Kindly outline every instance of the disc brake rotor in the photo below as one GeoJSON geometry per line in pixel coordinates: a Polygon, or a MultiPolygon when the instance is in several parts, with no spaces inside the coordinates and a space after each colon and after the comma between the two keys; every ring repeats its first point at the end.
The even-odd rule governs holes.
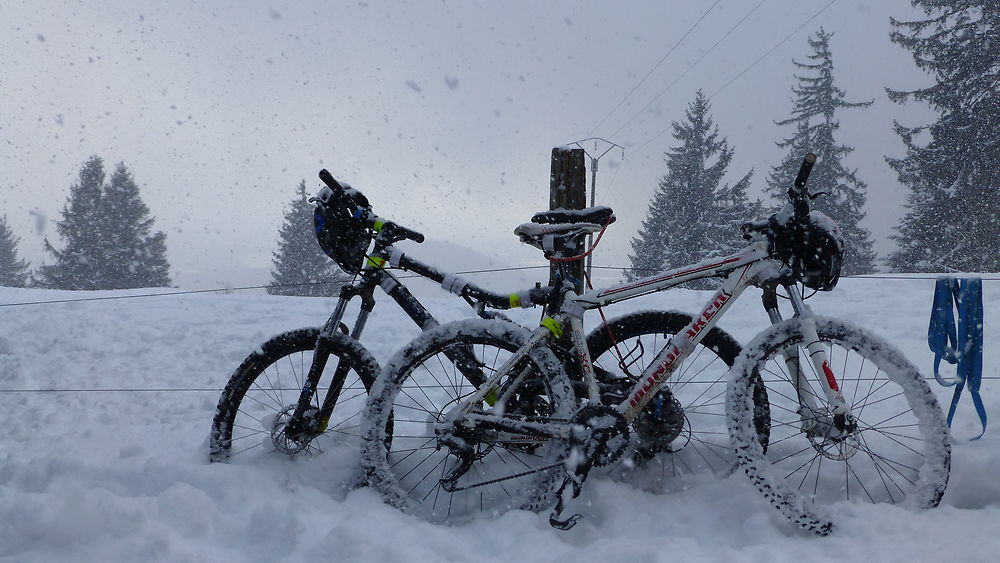
{"type": "Polygon", "coordinates": [[[301,437],[294,439],[287,435],[285,431],[289,421],[295,409],[295,405],[289,405],[277,414],[272,421],[270,433],[272,442],[276,450],[287,455],[295,455],[300,453],[308,448],[313,436],[303,434],[301,437]]]}

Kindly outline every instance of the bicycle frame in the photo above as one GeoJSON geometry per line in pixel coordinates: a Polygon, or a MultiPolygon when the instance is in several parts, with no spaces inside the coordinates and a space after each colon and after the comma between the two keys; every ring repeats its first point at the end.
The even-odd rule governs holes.
{"type": "MultiPolygon", "coordinates": [[[[410,257],[387,242],[380,233],[376,238],[373,252],[368,258],[357,282],[342,287],[336,306],[318,336],[312,362],[290,423],[292,434],[300,429],[294,427],[309,411],[329,356],[326,342],[340,327],[350,300],[356,297],[361,297],[361,308],[350,332],[352,338],[359,341],[375,302],[374,294],[376,287],[380,287],[422,331],[427,331],[440,324],[399,279],[386,269],[387,265],[398,267],[439,283],[451,292],[463,298],[481,318],[492,318],[497,314],[485,311],[487,306],[496,309],[510,309],[515,300],[510,296],[494,293],[467,282],[456,275],[443,272],[410,257]]],[[[318,421],[317,432],[324,432],[342,391],[351,365],[338,363],[321,406],[314,419],[318,421]]],[[[448,355],[471,382],[478,383],[485,379],[470,352],[455,351],[448,355]]],[[[520,293],[517,302],[545,304],[547,290],[529,290],[520,293]]]]}
{"type": "MultiPolygon", "coordinates": [[[[292,420],[299,420],[311,407],[312,400],[329,357],[326,343],[330,336],[339,330],[349,302],[355,297],[361,297],[361,307],[349,335],[359,341],[375,303],[374,293],[376,287],[382,287],[386,294],[396,302],[408,317],[414,321],[422,330],[427,330],[440,324],[430,313],[397,278],[387,271],[369,264],[363,269],[357,282],[342,287],[336,306],[321,330],[317,340],[312,362],[296,407],[292,420]]],[[[350,366],[339,362],[317,416],[319,421],[318,432],[324,432],[342,390],[350,366]]]]}
{"type": "MultiPolygon", "coordinates": [[[[682,363],[742,293],[750,286],[765,287],[765,298],[773,290],[774,280],[781,278],[782,264],[769,257],[767,241],[759,240],[751,243],[740,252],[720,260],[710,260],[665,272],[636,281],[576,295],[567,283],[563,289],[563,304],[535,330],[527,344],[515,353],[501,369],[475,391],[438,426],[443,430],[463,419],[508,432],[533,433],[539,441],[552,437],[568,438],[574,434],[573,424],[503,419],[492,414],[471,412],[474,405],[482,404],[488,393],[497,388],[502,377],[509,375],[513,367],[523,361],[532,348],[562,335],[563,327],[568,325],[571,339],[578,354],[576,359],[587,386],[590,404],[600,404],[596,375],[585,339],[583,316],[586,311],[671,288],[696,279],[725,276],[721,286],[688,325],[669,340],[642,374],[627,396],[615,408],[629,422],[634,420],[653,396],[665,385],[673,371],[682,363]]],[[[803,320],[801,327],[816,372],[825,375],[819,379],[842,431],[853,419],[828,362],[826,351],[820,342],[810,312],[799,295],[789,288],[795,316],[803,320]]],[[[792,372],[799,380],[797,386],[803,423],[819,408],[812,397],[803,393],[805,373],[798,364],[797,355],[789,351],[785,362],[796,364],[792,372]]],[[[504,386],[511,394],[529,370],[523,370],[504,386]]],[[[782,320],[775,304],[772,309],[765,304],[773,324],[782,320]]],[[[508,394],[501,394],[497,404],[504,404],[508,394]]]]}

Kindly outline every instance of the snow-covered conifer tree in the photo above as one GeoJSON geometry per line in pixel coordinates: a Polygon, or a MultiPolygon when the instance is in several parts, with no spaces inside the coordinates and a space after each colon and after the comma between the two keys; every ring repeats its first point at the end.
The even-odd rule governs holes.
{"type": "Polygon", "coordinates": [[[887,90],[892,100],[901,103],[912,100],[929,104],[938,114],[937,120],[929,125],[910,127],[897,123],[895,129],[906,147],[906,157],[885,159],[897,172],[901,183],[909,190],[905,215],[896,227],[897,250],[889,256],[889,264],[895,271],[918,272],[1000,272],[1000,151],[1000,88],[1000,5],[994,0],[913,0],[913,4],[923,8],[926,18],[914,21],[891,20],[893,41],[912,52],[916,65],[934,78],[934,85],[910,91],[887,90]]]}
{"type": "Polygon", "coordinates": [[[794,104],[791,117],[776,124],[795,126],[794,135],[776,143],[786,151],[781,163],[773,167],[768,176],[768,189],[774,201],[781,205],[787,201],[787,191],[795,177],[804,155],[811,151],[820,157],[809,179],[810,193],[825,193],[812,202],[812,208],[825,213],[840,226],[847,244],[843,273],[848,275],[870,273],[874,270],[876,257],[870,232],[859,224],[865,216],[867,184],[858,177],[856,171],[847,167],[843,160],[855,149],[836,141],[835,134],[839,128],[838,109],[870,106],[872,102],[845,102],[846,93],[834,84],[832,54],[830,50],[831,34],[821,29],[808,42],[813,51],[808,57],[810,63],[792,62],[803,74],[796,75],[797,83],[793,88],[794,104]]]}
{"type": "Polygon", "coordinates": [[[164,232],[150,233],[154,219],[150,217],[148,208],[141,200],[138,187],[123,164],[118,165],[110,183],[106,185],[102,158],[91,156],[81,170],[78,182],[71,187],[68,199],[56,228],[65,245],[60,251],[46,239],[44,248],[57,259],[54,264],[40,266],[36,273],[36,283],[44,287],[82,290],[113,289],[168,286],[170,282],[164,232]]]}
{"type": "MultiPolygon", "coordinates": [[[[625,272],[626,280],[632,280],[651,275],[658,271],[690,264],[731,250],[739,241],[739,224],[755,218],[748,215],[754,213],[755,207],[747,201],[745,192],[749,179],[749,172],[734,187],[721,184],[733,155],[726,139],[721,137],[709,114],[708,98],[699,90],[687,109],[684,122],[673,122],[674,138],[680,143],[665,154],[667,172],[660,182],[640,231],[632,240],[631,269],[625,272]]],[[[708,283],[696,283],[693,287],[708,287],[708,283]]]]}
{"type": "Polygon", "coordinates": [[[272,281],[268,288],[268,293],[280,295],[315,296],[332,296],[337,294],[341,285],[350,281],[349,277],[322,251],[316,239],[313,216],[314,206],[308,201],[309,197],[304,180],[299,185],[296,194],[284,216],[284,221],[279,231],[278,249],[272,253],[272,281]]]}
{"type": "Polygon", "coordinates": [[[6,216],[0,216],[0,286],[9,287],[22,287],[26,285],[29,274],[29,264],[25,261],[18,258],[17,248],[20,238],[15,235],[7,223],[6,216]]]}

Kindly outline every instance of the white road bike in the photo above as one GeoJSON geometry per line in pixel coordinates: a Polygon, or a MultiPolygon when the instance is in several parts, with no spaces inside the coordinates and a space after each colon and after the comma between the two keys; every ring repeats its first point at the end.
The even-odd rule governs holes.
{"type": "MultiPolygon", "coordinates": [[[[822,506],[839,501],[888,502],[923,508],[937,506],[947,485],[950,466],[949,434],[938,402],[918,370],[892,345],[858,326],[813,314],[804,302],[804,289],[831,290],[839,278],[844,243],[837,226],[826,216],[808,209],[811,197],[804,186],[816,156],[805,157],[784,209],[766,221],[743,226],[747,247],[732,256],[672,270],[636,281],[576,295],[562,268],[563,282],[552,287],[541,326],[532,332],[502,320],[473,319],[447,324],[422,334],[392,357],[372,386],[362,421],[362,459],[369,483],[391,504],[435,522],[459,522],[480,513],[493,514],[510,509],[551,510],[549,521],[555,527],[568,530],[580,517],[567,510],[594,467],[611,465],[626,457],[637,437],[665,452],[682,451],[691,440],[691,429],[729,437],[736,462],[762,494],[786,519],[823,536],[834,529],[822,506]],[[710,276],[722,278],[721,286],[685,327],[663,343],[653,360],[617,394],[599,385],[584,335],[584,312],[710,276]],[[696,422],[703,399],[682,400],[683,394],[699,393],[675,378],[684,362],[749,286],[763,289],[763,304],[772,324],[745,346],[729,373],[724,414],[696,422]],[[473,349],[487,379],[473,386],[448,358],[449,351],[473,349]],[[566,336],[571,340],[583,393],[574,391],[574,381],[551,348],[566,336]],[[777,297],[786,296],[794,314],[783,321],[777,297]]],[[[542,213],[514,231],[522,240],[543,249],[551,260],[567,260],[586,236],[599,231],[614,219],[609,208],[542,213]]]]}

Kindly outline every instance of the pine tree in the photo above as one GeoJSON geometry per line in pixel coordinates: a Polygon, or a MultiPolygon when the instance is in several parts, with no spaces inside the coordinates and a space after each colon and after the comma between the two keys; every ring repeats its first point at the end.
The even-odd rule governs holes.
{"type": "Polygon", "coordinates": [[[843,159],[855,149],[836,142],[835,133],[840,127],[835,115],[839,109],[870,106],[872,102],[847,102],[845,92],[834,85],[832,56],[829,43],[833,35],[821,29],[808,42],[813,51],[807,58],[813,62],[803,63],[793,60],[793,64],[804,72],[796,76],[797,85],[793,86],[794,106],[791,118],[775,122],[781,126],[792,125],[796,129],[794,135],[776,143],[787,151],[780,164],[772,168],[768,176],[768,189],[779,206],[787,202],[787,191],[798,170],[803,156],[809,152],[817,153],[819,160],[809,179],[810,193],[826,193],[812,201],[812,208],[825,213],[840,226],[847,245],[843,273],[847,275],[865,274],[874,271],[876,256],[869,231],[859,225],[865,214],[867,184],[858,177],[856,171],[845,167],[843,159]]]}
{"type": "Polygon", "coordinates": [[[717,213],[719,218],[717,223],[721,227],[716,230],[717,238],[715,246],[720,254],[727,255],[735,253],[747,244],[740,235],[742,225],[749,221],[760,220],[766,216],[764,206],[760,200],[750,200],[747,194],[747,190],[750,186],[753,173],[752,169],[731,187],[727,184],[717,191],[716,200],[717,213]]]}
{"type": "MultiPolygon", "coordinates": [[[[631,269],[624,273],[627,281],[649,276],[659,271],[691,264],[733,249],[739,242],[739,225],[753,217],[747,214],[759,209],[759,204],[753,205],[747,201],[746,190],[751,173],[746,174],[735,186],[720,185],[734,153],[726,139],[721,137],[709,114],[710,107],[706,96],[700,90],[685,112],[685,121],[673,123],[674,137],[680,144],[664,155],[668,172],[662,179],[649,207],[648,215],[639,232],[632,240],[631,269]]],[[[691,285],[702,288],[711,286],[710,281],[691,285]]]]}
{"type": "Polygon", "coordinates": [[[284,216],[284,221],[279,231],[278,249],[272,253],[272,281],[267,290],[269,294],[307,296],[329,296],[336,295],[341,285],[350,281],[349,276],[341,271],[333,261],[323,253],[318,244],[313,225],[313,215],[314,207],[311,203],[303,180],[298,186],[297,193],[284,216]]]}
{"type": "Polygon", "coordinates": [[[101,203],[104,178],[103,160],[94,155],[82,166],[77,183],[71,186],[69,197],[62,211],[62,220],[56,224],[57,233],[66,243],[62,250],[56,249],[46,237],[45,249],[57,259],[53,265],[41,265],[36,273],[36,283],[41,286],[57,289],[81,289],[86,290],[101,289],[103,282],[99,269],[100,257],[97,242],[98,236],[94,228],[101,203]]]}
{"type": "Polygon", "coordinates": [[[889,256],[889,264],[896,271],[939,272],[1000,272],[1000,175],[996,163],[1000,158],[1000,102],[997,86],[1000,81],[1000,5],[994,0],[912,0],[913,4],[923,9],[926,19],[905,22],[892,19],[892,41],[911,51],[917,66],[931,75],[935,82],[932,86],[911,91],[887,90],[890,99],[900,104],[912,100],[926,103],[938,112],[938,120],[927,126],[907,127],[896,122],[895,129],[907,149],[903,159],[886,158],[908,190],[906,213],[896,228],[898,249],[889,256]]]}
{"type": "Polygon", "coordinates": [[[55,264],[41,266],[37,271],[38,284],[49,288],[87,290],[169,286],[170,282],[164,232],[150,233],[154,219],[150,217],[148,208],[141,200],[138,187],[123,163],[117,166],[110,183],[106,185],[102,159],[94,155],[82,167],[79,181],[71,187],[69,198],[62,212],[62,219],[57,225],[57,231],[66,244],[60,251],[46,239],[44,248],[56,258],[55,264]]]}
{"type": "Polygon", "coordinates": [[[0,216],[0,286],[7,287],[22,287],[26,285],[29,273],[29,264],[25,261],[19,259],[17,253],[17,246],[20,240],[9,227],[5,216],[0,216]]]}
{"type": "Polygon", "coordinates": [[[123,163],[119,163],[105,189],[100,217],[102,223],[100,227],[104,274],[110,287],[121,288],[162,287],[170,285],[169,264],[166,255],[165,234],[159,231],[151,234],[154,218],[149,216],[149,210],[140,197],[139,189],[132,176],[123,163]]]}

